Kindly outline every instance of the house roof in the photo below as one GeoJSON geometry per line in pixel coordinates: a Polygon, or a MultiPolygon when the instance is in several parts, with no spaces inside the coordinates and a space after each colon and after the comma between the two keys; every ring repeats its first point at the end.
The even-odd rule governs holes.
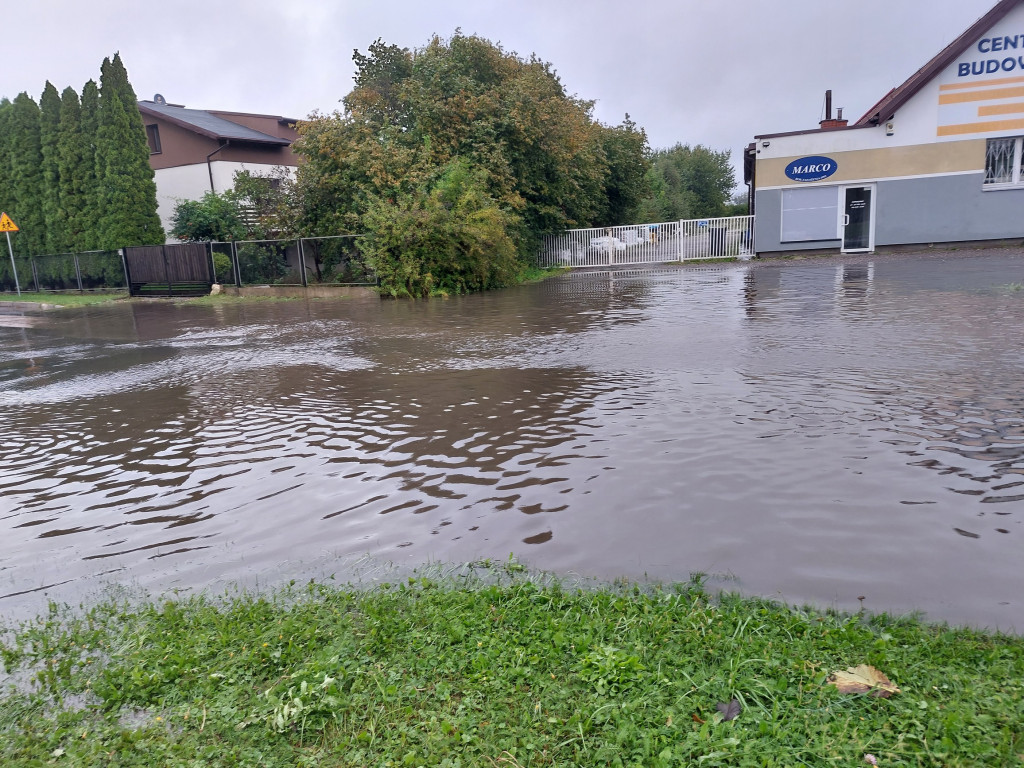
{"type": "Polygon", "coordinates": [[[274,136],[239,124],[213,114],[207,111],[160,104],[150,101],[138,101],[138,107],[143,114],[160,118],[184,128],[216,140],[230,140],[286,146],[291,144],[291,140],[274,136]]]}
{"type": "Polygon", "coordinates": [[[932,79],[963,54],[985,32],[1009,13],[1009,12],[1023,0],[1002,0],[938,54],[903,83],[890,91],[851,127],[859,127],[877,124],[888,120],[932,79]]]}

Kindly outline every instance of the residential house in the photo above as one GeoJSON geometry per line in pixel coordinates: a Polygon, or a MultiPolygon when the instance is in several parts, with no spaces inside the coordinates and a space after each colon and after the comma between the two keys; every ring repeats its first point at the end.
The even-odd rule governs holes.
{"type": "Polygon", "coordinates": [[[290,146],[296,138],[295,119],[271,115],[192,109],[168,103],[158,94],[152,101],[144,100],[138,102],[148,138],[151,165],[155,172],[159,214],[165,230],[171,230],[170,222],[176,203],[182,199],[200,199],[207,191],[224,192],[232,187],[235,173],[243,169],[258,174],[270,174],[281,167],[292,174],[299,161],[290,146]]]}

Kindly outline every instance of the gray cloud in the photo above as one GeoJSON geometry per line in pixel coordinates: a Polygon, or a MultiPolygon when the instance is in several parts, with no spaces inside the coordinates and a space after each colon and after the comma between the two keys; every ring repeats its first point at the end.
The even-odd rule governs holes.
{"type": "Polygon", "coordinates": [[[261,112],[303,117],[313,111],[332,112],[352,85],[352,49],[365,50],[377,37],[410,49],[426,44],[434,33],[447,37],[457,28],[498,42],[524,56],[534,53],[553,64],[569,91],[596,102],[595,115],[604,122],[619,123],[626,112],[645,129],[654,148],[693,142],[731,151],[735,163],[754,134],[814,127],[821,116],[824,90],[831,87],[835,102],[853,120],[932,57],[991,7],[995,0],[775,0],[639,0],[629,3],[600,0],[361,1],[291,0],[172,0],[159,4],[113,0],[35,0],[4,9],[0,93],[11,98],[25,89],[37,99],[47,78],[60,89],[98,77],[101,59],[119,50],[141,99],[160,91],[169,101],[195,107],[261,112]]]}

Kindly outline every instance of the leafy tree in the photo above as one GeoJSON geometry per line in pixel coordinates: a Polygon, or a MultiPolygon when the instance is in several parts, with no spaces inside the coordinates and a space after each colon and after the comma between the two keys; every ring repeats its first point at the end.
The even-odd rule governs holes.
{"type": "Polygon", "coordinates": [[[748,193],[746,189],[734,194],[726,206],[725,215],[730,216],[743,216],[749,214],[749,208],[748,193]]]}
{"type": "MultiPolygon", "coordinates": [[[[464,35],[457,31],[448,41],[436,37],[415,53],[377,40],[365,55],[356,51],[356,87],[343,99],[344,111],[303,123],[295,150],[304,156],[294,187],[304,233],[327,234],[386,226],[391,239],[413,221],[445,228],[469,209],[442,208],[435,195],[444,178],[466,177],[470,187],[490,201],[480,209],[493,212],[492,224],[507,228],[506,235],[524,261],[532,257],[540,235],[565,228],[614,221],[626,216],[639,200],[646,160],[646,136],[628,120],[618,128],[606,128],[592,119],[592,103],[568,95],[550,65],[534,57],[525,60],[480,37],[464,35]]],[[[433,263],[399,291],[417,295],[443,285],[443,290],[472,290],[498,282],[437,274],[444,264],[433,263]]],[[[446,262],[455,269],[457,258],[446,262]]]]}
{"type": "Polygon", "coordinates": [[[208,191],[200,200],[179,200],[172,215],[172,236],[185,241],[203,241],[260,240],[280,237],[289,233],[287,223],[291,215],[287,173],[282,169],[278,169],[271,175],[261,175],[246,171],[236,172],[232,189],[220,194],[208,191]]]}
{"type": "Polygon", "coordinates": [[[157,212],[156,188],[153,171],[149,163],[149,151],[143,122],[136,107],[137,101],[119,54],[112,59],[105,59],[101,68],[99,127],[96,144],[96,165],[99,184],[99,246],[111,249],[123,246],[162,243],[165,237],[157,212]]]}
{"type": "Polygon", "coordinates": [[[602,127],[602,144],[608,164],[608,179],[605,185],[607,203],[606,208],[598,223],[602,226],[611,226],[636,223],[641,201],[651,192],[647,174],[652,165],[648,158],[649,152],[645,131],[634,123],[627,114],[622,125],[618,127],[602,127]]]}
{"type": "Polygon", "coordinates": [[[640,204],[640,217],[650,221],[668,221],[680,219],[725,216],[727,203],[735,183],[734,173],[730,164],[728,151],[717,152],[701,145],[693,146],[678,144],[670,149],[656,151],[653,156],[653,166],[648,176],[651,192],[640,204]]]}
{"type": "Polygon", "coordinates": [[[40,100],[40,140],[42,164],[41,168],[42,186],[42,208],[45,236],[45,249],[47,253],[57,253],[66,251],[61,212],[59,170],[58,144],[62,102],[61,98],[53,84],[47,81],[40,100]]]}
{"type": "Polygon", "coordinates": [[[42,156],[40,140],[40,110],[35,101],[23,91],[14,99],[8,124],[9,135],[8,144],[11,159],[10,172],[10,181],[13,194],[13,204],[8,212],[20,228],[16,246],[21,255],[39,255],[45,251],[45,234],[43,212],[43,193],[42,156]]]}
{"type": "Polygon", "coordinates": [[[229,193],[219,194],[209,190],[200,200],[180,200],[176,205],[171,221],[172,226],[171,235],[180,240],[193,242],[206,241],[229,241],[242,239],[247,232],[236,197],[229,193]]]}
{"type": "Polygon", "coordinates": [[[285,168],[279,167],[267,174],[255,174],[246,170],[236,172],[233,179],[233,187],[229,194],[235,200],[245,227],[246,239],[267,239],[291,235],[295,218],[294,201],[291,191],[291,179],[285,168]]]}

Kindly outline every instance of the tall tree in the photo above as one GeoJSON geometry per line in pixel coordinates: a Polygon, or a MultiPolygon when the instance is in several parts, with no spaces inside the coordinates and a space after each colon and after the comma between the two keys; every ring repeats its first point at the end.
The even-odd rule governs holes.
{"type": "Polygon", "coordinates": [[[90,225],[91,214],[87,192],[87,179],[94,176],[94,160],[89,141],[82,129],[81,109],[77,92],[69,86],[61,93],[61,106],[57,146],[60,212],[64,238],[64,249],[72,251],[82,251],[88,248],[85,234],[90,225]]]}
{"type": "Polygon", "coordinates": [[[61,213],[59,171],[58,145],[61,110],[61,98],[53,84],[47,80],[40,101],[40,132],[42,193],[42,211],[45,233],[45,250],[49,253],[59,253],[66,249],[61,213]]]}
{"type": "Polygon", "coordinates": [[[13,107],[9,99],[5,97],[0,100],[0,211],[8,211],[13,209],[13,193],[11,177],[10,126],[11,114],[13,107]]]}
{"type": "Polygon", "coordinates": [[[165,236],[157,212],[156,188],[153,171],[149,163],[149,151],[144,127],[137,105],[137,100],[119,55],[115,54],[113,59],[105,59],[101,71],[99,125],[97,141],[97,174],[100,186],[100,247],[110,249],[131,245],[163,243],[165,236]]]}
{"type": "MultiPolygon", "coordinates": [[[[535,244],[543,233],[624,218],[635,204],[646,166],[646,136],[631,123],[611,129],[593,120],[593,103],[569,95],[551,66],[534,56],[526,60],[480,37],[457,33],[447,40],[436,37],[416,53],[376,41],[366,54],[356,53],[355,87],[343,100],[344,112],[314,118],[300,126],[301,137],[295,148],[307,160],[299,168],[295,189],[304,206],[306,231],[333,233],[357,228],[371,209],[370,225],[393,220],[385,214],[388,205],[405,206],[390,213],[407,222],[422,216],[440,226],[446,216],[428,216],[408,196],[433,196],[436,185],[459,167],[457,178],[472,179],[465,187],[488,201],[481,210],[496,206],[503,215],[496,218],[507,231],[524,262],[533,256],[535,244]]],[[[453,280],[452,285],[488,284],[453,280]]],[[[432,206],[444,198],[434,196],[432,206]]]]}
{"type": "Polygon", "coordinates": [[[622,124],[616,127],[602,127],[602,145],[608,166],[608,176],[605,186],[606,206],[600,217],[599,225],[610,226],[637,223],[637,216],[640,203],[650,190],[646,172],[651,168],[650,154],[645,131],[634,123],[627,114],[622,124]]]}
{"type": "Polygon", "coordinates": [[[20,255],[39,255],[45,251],[45,221],[43,215],[43,198],[42,155],[40,141],[40,111],[38,105],[27,93],[23,92],[14,99],[8,124],[9,134],[9,149],[11,156],[11,185],[13,192],[13,204],[9,213],[20,228],[17,245],[20,255]]]}
{"type": "Polygon", "coordinates": [[[100,248],[100,237],[99,226],[102,201],[97,153],[97,147],[100,123],[99,102],[99,90],[96,82],[90,79],[83,87],[81,98],[81,129],[83,140],[81,207],[85,218],[77,240],[77,248],[81,250],[94,250],[100,248]]]}
{"type": "Polygon", "coordinates": [[[725,215],[731,192],[735,185],[735,179],[728,151],[717,152],[701,145],[693,146],[678,144],[671,148],[656,151],[653,156],[653,168],[648,177],[651,191],[640,205],[640,217],[650,221],[668,221],[680,219],[712,217],[725,215]]]}

